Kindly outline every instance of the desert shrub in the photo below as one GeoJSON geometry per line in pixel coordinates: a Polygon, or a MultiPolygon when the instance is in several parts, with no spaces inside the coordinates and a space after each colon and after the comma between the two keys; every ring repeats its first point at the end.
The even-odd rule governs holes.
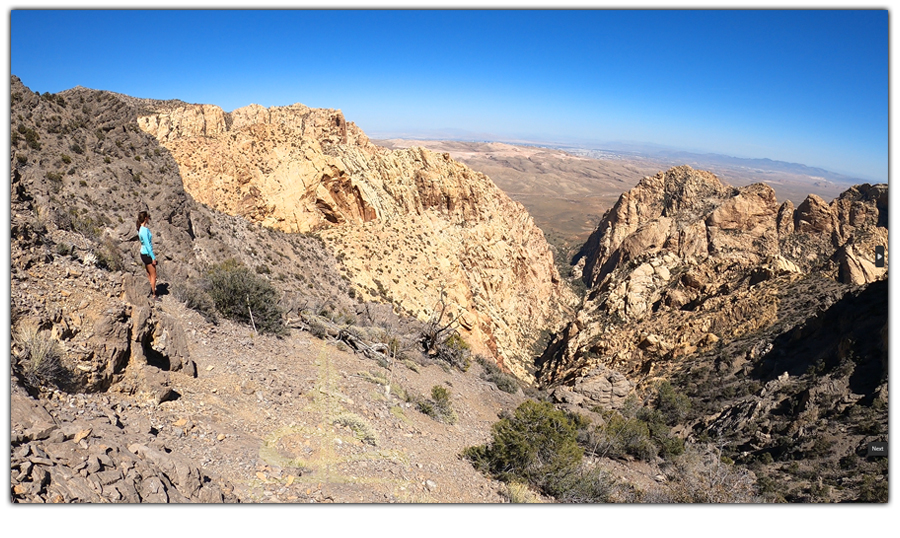
{"type": "Polygon", "coordinates": [[[658,409],[639,406],[637,400],[628,398],[621,410],[598,410],[605,420],[603,424],[581,431],[579,439],[583,446],[590,452],[598,456],[615,458],[630,455],[636,458],[649,461],[659,455],[667,459],[682,454],[684,450],[684,443],[682,439],[671,435],[671,429],[666,423],[666,415],[658,409]]]}
{"type": "Polygon", "coordinates": [[[419,399],[416,405],[418,410],[436,420],[448,424],[455,424],[457,420],[457,416],[452,407],[449,390],[439,385],[432,386],[431,397],[429,400],[419,399]]]}
{"type": "Polygon", "coordinates": [[[659,455],[665,458],[679,455],[684,452],[684,441],[680,438],[671,435],[671,430],[666,421],[665,415],[658,409],[652,409],[644,407],[638,410],[635,418],[647,424],[647,428],[651,441],[656,445],[659,455]]]}
{"type": "Polygon", "coordinates": [[[357,375],[367,381],[383,386],[388,384],[389,382],[387,378],[384,374],[380,372],[360,371],[357,375]]]}
{"type": "Polygon", "coordinates": [[[567,478],[571,474],[577,472],[584,453],[577,440],[578,425],[568,414],[554,408],[552,404],[527,400],[518,407],[511,416],[506,416],[492,426],[491,444],[468,447],[462,454],[478,469],[507,482],[522,481],[546,493],[556,496],[563,493],[567,478]]]}
{"type": "Polygon", "coordinates": [[[862,485],[859,490],[859,494],[858,501],[866,503],[887,503],[889,498],[889,485],[887,479],[879,481],[872,475],[868,474],[863,477],[862,485]]]}
{"type": "Polygon", "coordinates": [[[37,132],[30,128],[26,128],[23,124],[19,124],[18,128],[18,132],[24,135],[27,145],[32,149],[37,150],[41,150],[41,145],[39,141],[40,136],[37,132]]]}
{"type": "Polygon", "coordinates": [[[71,387],[74,375],[62,365],[62,350],[58,342],[49,335],[39,330],[38,324],[24,323],[18,326],[13,336],[13,341],[18,350],[15,356],[16,364],[15,370],[19,375],[24,384],[32,391],[38,391],[42,388],[56,387],[64,390],[71,387]]]}
{"type": "Polygon", "coordinates": [[[605,472],[598,468],[581,465],[573,472],[562,475],[554,486],[554,494],[558,501],[566,503],[588,503],[609,502],[615,487],[615,481],[605,472]]]}
{"type": "Polygon", "coordinates": [[[218,319],[216,312],[215,304],[210,296],[204,291],[188,282],[176,282],[172,284],[172,290],[173,296],[187,307],[198,312],[210,323],[217,323],[218,319]]]}
{"type": "Polygon", "coordinates": [[[72,160],[70,156],[66,154],[62,154],[61,157],[62,162],[66,164],[71,164],[72,160]]]}
{"type": "Polygon", "coordinates": [[[108,238],[104,238],[96,252],[96,265],[101,268],[110,271],[121,271],[125,269],[125,265],[121,253],[112,240],[108,238]]]}
{"type": "Polygon", "coordinates": [[[470,347],[461,337],[458,333],[454,332],[444,340],[437,343],[434,348],[434,357],[464,372],[467,371],[471,364],[470,355],[470,347]]]}
{"type": "Polygon", "coordinates": [[[679,423],[686,418],[691,408],[691,401],[689,397],[676,391],[668,381],[662,381],[658,386],[658,392],[655,406],[664,416],[665,423],[671,426],[679,423]]]}
{"type": "Polygon", "coordinates": [[[702,446],[692,445],[686,449],[684,454],[674,460],[674,464],[667,472],[673,502],[690,503],[745,503],[758,502],[755,480],[750,472],[736,465],[724,462],[720,450],[710,445],[702,446]]]}
{"type": "Polygon", "coordinates": [[[353,413],[346,412],[339,415],[333,420],[333,424],[348,427],[353,431],[357,439],[373,446],[377,446],[377,438],[375,432],[369,424],[361,417],[353,413]]]}
{"type": "Polygon", "coordinates": [[[27,164],[28,159],[27,155],[21,154],[17,154],[16,157],[18,164],[23,165],[27,164]]]}
{"type": "Polygon", "coordinates": [[[593,453],[599,456],[614,458],[630,455],[643,460],[650,460],[658,454],[658,449],[651,439],[649,425],[644,421],[636,417],[625,416],[617,412],[613,411],[604,414],[605,423],[589,431],[582,441],[593,453]]]}
{"type": "Polygon", "coordinates": [[[329,327],[323,322],[317,318],[311,318],[308,323],[309,327],[309,332],[314,336],[321,339],[325,339],[329,337],[329,327]]]}
{"type": "Polygon", "coordinates": [[[57,243],[56,247],[56,251],[58,255],[62,256],[66,256],[70,254],[72,250],[72,246],[66,243],[57,243]]]}
{"type": "Polygon", "coordinates": [[[541,503],[540,499],[537,494],[530,490],[527,485],[520,482],[513,481],[507,484],[502,493],[503,493],[511,504],[526,504],[541,503]]]}
{"type": "Polygon", "coordinates": [[[483,367],[484,371],[482,378],[489,382],[493,383],[501,390],[505,392],[515,394],[519,389],[519,385],[514,377],[505,373],[492,361],[480,355],[476,355],[474,359],[483,367]]]}
{"type": "Polygon", "coordinates": [[[206,290],[219,312],[226,318],[245,323],[253,323],[259,331],[281,335],[287,333],[282,314],[282,310],[278,303],[278,294],[274,287],[265,279],[257,276],[241,263],[232,259],[210,267],[206,274],[207,285],[206,290]]]}
{"type": "Polygon", "coordinates": [[[88,214],[79,215],[75,209],[73,208],[70,213],[69,223],[72,231],[74,231],[82,235],[86,238],[92,241],[97,241],[100,235],[100,223],[88,214]]]}

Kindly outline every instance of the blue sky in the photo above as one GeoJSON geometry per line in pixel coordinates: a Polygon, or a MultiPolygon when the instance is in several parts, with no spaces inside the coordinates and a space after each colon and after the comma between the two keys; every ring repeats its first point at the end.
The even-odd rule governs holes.
{"type": "Polygon", "coordinates": [[[269,106],[300,102],[313,107],[339,108],[371,136],[436,136],[453,132],[462,138],[591,144],[630,142],[658,144],[688,150],[798,162],[877,181],[888,181],[888,11],[84,11],[15,11],[11,12],[11,71],[33,90],[56,92],[78,85],[143,97],[215,104],[229,111],[253,103],[269,106]]]}

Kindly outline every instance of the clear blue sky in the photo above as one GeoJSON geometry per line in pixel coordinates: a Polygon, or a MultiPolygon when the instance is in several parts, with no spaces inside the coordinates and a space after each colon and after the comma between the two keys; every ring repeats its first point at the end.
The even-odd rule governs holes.
{"type": "Polygon", "coordinates": [[[215,104],[228,111],[253,103],[269,106],[300,102],[313,107],[337,108],[371,136],[432,135],[453,130],[479,138],[591,143],[622,141],[659,144],[684,149],[797,162],[879,181],[888,181],[888,11],[33,11],[11,11],[11,71],[33,90],[56,92],[79,85],[142,97],[215,104]]]}

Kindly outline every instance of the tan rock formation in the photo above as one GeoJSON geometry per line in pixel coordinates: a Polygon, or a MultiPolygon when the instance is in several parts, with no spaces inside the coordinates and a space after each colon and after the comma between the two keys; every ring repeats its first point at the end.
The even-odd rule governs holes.
{"type": "Polygon", "coordinates": [[[735,189],[722,184],[714,175],[681,166],[645,179],[623,196],[605,217],[582,252],[583,279],[590,291],[569,327],[555,338],[541,360],[540,378],[551,383],[563,382],[577,390],[576,382],[584,372],[600,366],[620,371],[636,384],[664,375],[683,357],[713,349],[749,335],[759,334],[814,304],[807,296],[813,288],[825,303],[839,296],[848,285],[861,286],[887,277],[887,267],[875,268],[875,246],[887,246],[887,185],[859,185],[848,190],[830,204],[811,194],[795,211],[789,201],[779,206],[772,188],[760,183],[735,189]]]}
{"type": "Polygon", "coordinates": [[[558,326],[575,299],[559,277],[544,236],[521,205],[510,200],[489,178],[443,155],[419,148],[391,151],[372,145],[358,127],[345,121],[340,111],[309,108],[299,104],[267,109],[254,104],[226,114],[208,105],[174,105],[138,119],[138,124],[171,151],[179,167],[186,191],[199,201],[221,211],[287,232],[317,232],[345,266],[350,280],[366,298],[385,298],[402,310],[427,321],[443,294],[453,317],[459,316],[461,332],[476,352],[490,355],[524,379],[530,379],[531,348],[542,330],[558,326]]]}

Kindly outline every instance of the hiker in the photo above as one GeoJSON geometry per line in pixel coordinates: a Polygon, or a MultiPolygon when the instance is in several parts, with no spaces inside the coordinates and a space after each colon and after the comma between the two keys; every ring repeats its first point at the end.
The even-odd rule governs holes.
{"type": "Polygon", "coordinates": [[[148,226],[150,218],[149,214],[145,211],[141,211],[138,216],[137,223],[138,233],[141,245],[140,256],[148,274],[151,287],[151,295],[154,301],[159,300],[156,291],[157,269],[156,270],[157,262],[152,245],[152,234],[148,226]]]}

